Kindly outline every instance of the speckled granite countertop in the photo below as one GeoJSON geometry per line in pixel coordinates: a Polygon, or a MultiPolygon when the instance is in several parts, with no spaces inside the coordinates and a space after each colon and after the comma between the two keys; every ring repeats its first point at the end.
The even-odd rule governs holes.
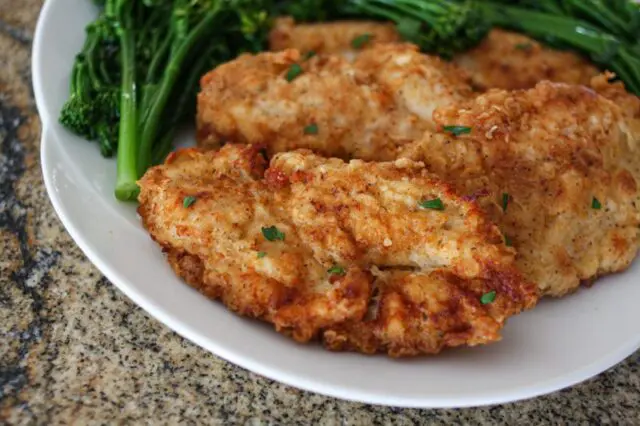
{"type": "Polygon", "coordinates": [[[30,46],[41,0],[0,0],[0,385],[0,424],[89,424],[124,423],[174,424],[183,423],[234,424],[498,424],[640,424],[640,352],[610,371],[574,388],[530,401],[486,408],[457,410],[420,410],[387,408],[340,401],[297,390],[265,379],[229,364],[181,338],[139,309],[113,286],[89,263],[64,230],[47,199],[40,172],[39,153],[40,126],[32,93],[30,75],[30,46]]]}

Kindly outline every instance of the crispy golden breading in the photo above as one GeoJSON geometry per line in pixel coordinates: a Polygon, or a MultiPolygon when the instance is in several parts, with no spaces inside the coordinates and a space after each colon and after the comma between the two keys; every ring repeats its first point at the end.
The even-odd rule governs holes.
{"type": "MultiPolygon", "coordinates": [[[[512,89],[525,89],[534,87],[538,82],[545,80],[575,84],[588,85],[591,78],[598,74],[598,69],[587,60],[575,53],[557,50],[544,46],[528,36],[495,28],[478,47],[466,52],[454,56],[453,62],[469,73],[474,86],[478,89],[485,90],[492,88],[512,89]]],[[[297,24],[290,18],[281,18],[276,23],[270,39],[270,50],[283,50],[287,48],[295,48],[304,52],[312,50],[319,53],[341,55],[350,60],[355,59],[360,51],[352,48],[351,43],[354,38],[364,33],[373,34],[372,43],[365,46],[370,46],[376,43],[393,43],[401,40],[393,24],[365,21],[359,21],[313,24],[297,24]]]]}
{"type": "Polygon", "coordinates": [[[640,178],[640,154],[638,145],[640,144],[640,97],[634,95],[626,91],[622,82],[618,81],[612,83],[610,80],[616,76],[608,72],[593,78],[590,85],[595,90],[601,95],[612,101],[619,107],[626,119],[625,124],[626,128],[625,133],[632,135],[627,139],[627,143],[622,146],[624,153],[621,157],[623,166],[631,171],[638,181],[640,178]]]}
{"type": "Polygon", "coordinates": [[[575,53],[560,51],[545,47],[533,39],[521,34],[496,29],[491,31],[485,40],[477,47],[471,51],[459,54],[454,57],[454,62],[463,68],[470,74],[475,87],[482,89],[499,88],[506,89],[525,89],[533,87],[539,82],[545,80],[575,84],[588,85],[592,77],[598,74],[598,69],[585,59],[575,53]]]}
{"type": "Polygon", "coordinates": [[[474,96],[470,85],[470,81],[467,74],[459,68],[435,56],[425,55],[420,52],[417,46],[405,43],[401,44],[390,44],[378,45],[361,53],[354,62],[354,66],[358,69],[369,74],[374,81],[383,88],[385,92],[393,94],[395,103],[410,114],[429,124],[428,128],[433,128],[433,112],[437,108],[458,103],[474,96]]]}
{"type": "Polygon", "coordinates": [[[140,181],[139,213],[148,232],[163,248],[175,272],[206,295],[220,300],[233,311],[273,323],[277,330],[303,342],[319,337],[329,349],[404,356],[438,352],[445,347],[483,344],[498,340],[506,318],[534,305],[538,295],[534,285],[524,281],[514,265],[514,251],[506,247],[497,228],[487,221],[474,202],[457,196],[449,186],[428,175],[422,165],[406,159],[381,164],[321,158],[305,150],[275,155],[268,169],[258,146],[228,144],[219,151],[182,150],[172,155],[165,164],[149,170],[140,181]],[[419,201],[441,199],[445,210],[421,209],[419,201]],[[495,301],[486,304],[480,303],[483,295],[495,291],[495,301]],[[184,198],[193,195],[196,202],[185,208],[184,198]]]}
{"type": "Polygon", "coordinates": [[[339,56],[314,57],[303,62],[297,50],[242,56],[213,70],[201,79],[202,89],[198,97],[198,142],[201,147],[216,148],[221,141],[260,144],[266,144],[270,154],[300,148],[306,148],[327,156],[373,160],[388,160],[396,157],[398,147],[415,140],[427,129],[434,128],[431,113],[435,108],[465,99],[471,92],[464,75],[440,59],[423,55],[411,44],[377,45],[363,52],[353,65],[339,56]],[[302,66],[302,72],[291,81],[286,78],[293,65],[302,66]]]}
{"type": "MultiPolygon", "coordinates": [[[[630,120],[631,125],[637,125],[640,120],[640,97],[634,95],[626,91],[623,83],[620,81],[610,82],[616,75],[610,72],[606,72],[592,78],[589,85],[601,95],[612,101],[619,106],[625,116],[630,120]]],[[[635,134],[640,134],[640,128],[636,127],[632,130],[635,134]]]]}
{"type": "Polygon", "coordinates": [[[324,23],[304,24],[296,25],[294,20],[289,17],[283,17],[276,20],[269,36],[269,43],[271,51],[279,51],[289,49],[296,49],[303,53],[312,52],[319,54],[337,54],[349,59],[353,59],[359,51],[368,48],[377,43],[388,43],[400,41],[400,37],[395,29],[395,25],[391,23],[383,23],[371,21],[341,21],[324,23]],[[353,47],[353,41],[363,36],[368,37],[366,42],[359,46],[353,47]]]}
{"type": "Polygon", "coordinates": [[[640,219],[639,183],[640,133],[632,133],[629,119],[615,103],[583,86],[572,86],[559,83],[541,82],[533,89],[525,91],[490,91],[465,104],[436,110],[435,119],[441,126],[462,126],[471,128],[471,133],[456,137],[445,132],[429,134],[405,150],[404,156],[425,162],[428,168],[450,182],[462,193],[477,193],[482,206],[512,242],[518,253],[517,264],[527,278],[537,283],[543,294],[559,296],[576,289],[582,281],[591,281],[599,276],[625,269],[637,254],[640,219]]]}

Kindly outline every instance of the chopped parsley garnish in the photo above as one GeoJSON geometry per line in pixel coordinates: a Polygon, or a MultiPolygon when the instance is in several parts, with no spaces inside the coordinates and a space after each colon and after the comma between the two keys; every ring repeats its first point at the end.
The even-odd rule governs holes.
{"type": "Polygon", "coordinates": [[[452,126],[444,126],[444,131],[451,134],[455,136],[458,136],[463,134],[467,134],[471,133],[471,127],[454,125],[450,125],[452,126]]]}
{"type": "Polygon", "coordinates": [[[518,50],[529,51],[533,48],[533,44],[528,42],[524,43],[520,43],[515,45],[515,48],[518,50]]]}
{"type": "Polygon", "coordinates": [[[272,226],[270,227],[262,227],[261,230],[263,235],[266,240],[271,241],[284,241],[285,239],[285,234],[279,230],[276,226],[272,226]]]}
{"type": "Polygon", "coordinates": [[[506,212],[507,210],[510,197],[508,193],[503,193],[502,196],[502,206],[503,212],[506,212]]]}
{"type": "Polygon", "coordinates": [[[600,210],[602,206],[600,201],[595,197],[593,197],[592,202],[592,208],[596,210],[600,210]]]}
{"type": "Polygon", "coordinates": [[[367,33],[363,34],[356,37],[352,40],[351,44],[354,49],[360,49],[372,39],[372,35],[367,33]]]}
{"type": "Polygon", "coordinates": [[[504,242],[507,247],[512,247],[512,241],[510,237],[506,235],[504,235],[504,242]]]}
{"type": "Polygon", "coordinates": [[[346,273],[345,269],[341,266],[337,265],[335,265],[330,268],[326,271],[330,274],[337,275],[345,275],[346,273]]]}
{"type": "Polygon", "coordinates": [[[267,254],[266,252],[262,251],[261,251],[257,253],[257,258],[264,258],[267,254]]]}
{"type": "Polygon", "coordinates": [[[440,198],[435,198],[437,199],[425,200],[421,201],[417,204],[422,208],[426,209],[439,210],[444,210],[445,206],[440,198]]]}
{"type": "Polygon", "coordinates": [[[312,50],[311,50],[307,52],[303,55],[303,60],[308,60],[315,56],[316,56],[316,52],[312,50]]]}
{"type": "Polygon", "coordinates": [[[318,125],[315,123],[314,123],[307,125],[304,129],[304,134],[307,135],[314,135],[318,134],[318,125]]]}
{"type": "Polygon", "coordinates": [[[491,303],[495,300],[496,296],[496,292],[497,291],[493,290],[489,292],[482,295],[480,299],[481,304],[485,305],[491,303]]]}
{"type": "Polygon", "coordinates": [[[290,67],[285,77],[288,82],[291,82],[301,74],[303,73],[303,69],[302,68],[299,64],[295,63],[290,66],[290,67]]]}
{"type": "Polygon", "coordinates": [[[196,202],[197,198],[194,196],[186,196],[183,200],[183,204],[184,208],[188,208],[190,207],[196,202]]]}

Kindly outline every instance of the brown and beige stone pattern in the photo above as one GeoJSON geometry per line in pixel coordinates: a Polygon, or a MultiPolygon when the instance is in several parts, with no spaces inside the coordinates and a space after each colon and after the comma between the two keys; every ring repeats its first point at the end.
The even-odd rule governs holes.
{"type": "Polygon", "coordinates": [[[263,378],[225,362],[180,337],[136,307],[89,263],[62,227],[47,198],[41,176],[38,152],[40,127],[32,93],[30,73],[30,51],[35,23],[42,0],[0,0],[0,424],[48,425],[69,424],[226,424],[269,425],[274,424],[353,425],[386,424],[527,424],[640,424],[640,352],[595,379],[564,391],[525,402],[477,409],[447,410],[396,409],[345,402],[293,389],[263,378]]]}

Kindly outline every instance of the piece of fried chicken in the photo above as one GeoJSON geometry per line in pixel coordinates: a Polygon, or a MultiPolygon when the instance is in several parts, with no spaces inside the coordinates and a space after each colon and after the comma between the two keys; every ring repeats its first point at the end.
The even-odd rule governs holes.
{"type": "Polygon", "coordinates": [[[538,295],[534,285],[525,282],[514,266],[514,251],[506,247],[498,229],[487,221],[474,202],[457,196],[447,185],[427,174],[422,165],[405,159],[386,163],[371,163],[322,158],[304,150],[275,155],[268,170],[259,146],[227,144],[219,151],[182,150],[172,155],[165,164],[149,170],[140,181],[139,213],[147,230],[162,247],[176,273],[207,296],[220,300],[233,311],[273,323],[277,330],[303,342],[319,337],[331,350],[352,350],[366,353],[385,352],[394,357],[435,353],[448,346],[486,344],[500,339],[499,331],[508,317],[534,305],[538,295]]]}
{"type": "MultiPolygon", "coordinates": [[[[452,61],[465,70],[470,76],[474,86],[478,89],[485,90],[492,88],[521,89],[531,88],[542,80],[588,85],[590,80],[600,71],[587,60],[575,53],[557,50],[547,47],[524,35],[499,29],[493,29],[482,43],[472,50],[456,55],[452,61]]],[[[355,59],[360,50],[353,48],[352,43],[355,37],[370,33],[372,42],[379,43],[391,43],[400,41],[400,37],[393,24],[370,21],[358,21],[312,24],[296,24],[292,18],[279,18],[270,35],[270,49],[276,51],[292,48],[320,53],[341,55],[350,60],[355,59]]]]}
{"type": "Polygon", "coordinates": [[[269,46],[271,51],[280,51],[290,49],[295,49],[305,54],[335,54],[340,55],[349,60],[353,60],[359,52],[379,43],[386,43],[399,42],[400,38],[393,23],[382,23],[370,21],[340,21],[324,23],[298,24],[290,17],[277,18],[269,35],[269,46]]]}
{"type": "Polygon", "coordinates": [[[534,87],[538,82],[545,80],[575,84],[588,85],[592,77],[599,73],[598,69],[576,53],[556,50],[544,46],[533,39],[524,35],[499,29],[493,29],[481,44],[472,50],[456,55],[452,61],[469,73],[475,87],[482,90],[493,88],[512,89],[525,89],[534,87]]]}
{"type": "MultiPolygon", "coordinates": [[[[560,296],[576,289],[582,283],[627,268],[638,252],[640,217],[639,185],[640,181],[640,133],[630,117],[615,103],[586,87],[544,82],[527,91],[491,91],[459,106],[439,109],[434,118],[444,131],[430,134],[408,147],[402,155],[425,162],[428,168],[451,183],[462,193],[476,193],[482,206],[509,239],[517,251],[517,265],[528,279],[537,283],[543,295],[560,296]]],[[[612,87],[609,96],[622,94],[612,87]]]]}
{"type": "Polygon", "coordinates": [[[465,76],[455,67],[437,58],[421,54],[415,46],[407,44],[375,45],[365,50],[353,64],[338,56],[318,56],[305,60],[297,50],[242,56],[209,72],[201,79],[201,91],[198,97],[197,136],[200,147],[217,148],[221,142],[228,141],[266,145],[270,154],[301,148],[306,148],[327,156],[385,161],[395,158],[399,147],[415,140],[426,130],[434,128],[432,113],[438,107],[461,101],[472,94],[465,76]]]}

